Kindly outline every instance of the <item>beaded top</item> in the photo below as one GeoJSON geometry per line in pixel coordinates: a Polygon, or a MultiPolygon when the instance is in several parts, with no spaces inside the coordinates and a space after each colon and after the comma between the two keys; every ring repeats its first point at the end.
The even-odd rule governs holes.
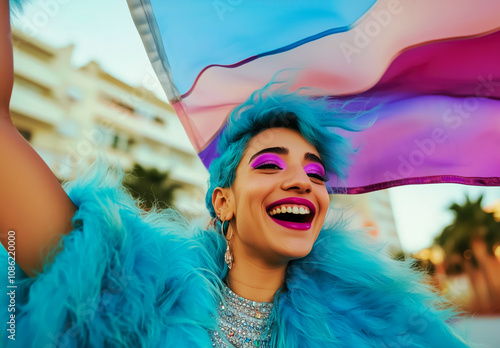
{"type": "Polygon", "coordinates": [[[226,286],[222,290],[223,299],[217,308],[218,324],[221,332],[213,331],[211,336],[214,347],[221,347],[225,348],[229,347],[246,348],[253,347],[266,348],[270,348],[270,317],[273,307],[272,303],[252,301],[239,296],[226,286]]]}

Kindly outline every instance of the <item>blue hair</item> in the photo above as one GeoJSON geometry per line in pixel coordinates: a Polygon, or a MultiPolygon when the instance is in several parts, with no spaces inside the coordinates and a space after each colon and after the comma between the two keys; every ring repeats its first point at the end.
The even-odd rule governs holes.
{"type": "Polygon", "coordinates": [[[289,83],[272,81],[265,86],[253,92],[247,100],[232,111],[220,138],[217,149],[217,157],[213,160],[209,168],[210,177],[205,202],[212,218],[216,217],[212,202],[212,195],[215,188],[220,187],[225,188],[231,186],[235,179],[237,168],[250,139],[266,129],[280,127],[293,129],[299,131],[304,138],[316,148],[325,165],[327,172],[341,180],[345,179],[352,157],[355,151],[348,139],[336,132],[337,128],[349,131],[358,131],[368,127],[359,123],[359,117],[366,113],[356,108],[349,108],[350,103],[361,100],[353,100],[345,102],[326,97],[313,98],[302,93],[311,90],[304,88],[294,91],[289,91],[289,83]]]}
{"type": "Polygon", "coordinates": [[[9,3],[9,5],[11,13],[13,13],[17,15],[21,13],[25,4],[29,2],[28,0],[10,0],[9,3]]]}

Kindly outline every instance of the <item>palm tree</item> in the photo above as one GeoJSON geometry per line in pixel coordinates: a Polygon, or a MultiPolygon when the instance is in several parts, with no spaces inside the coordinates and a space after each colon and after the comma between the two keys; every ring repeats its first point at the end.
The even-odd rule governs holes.
{"type": "Polygon", "coordinates": [[[127,174],[124,180],[124,186],[129,190],[133,197],[139,200],[141,208],[145,210],[150,210],[153,206],[168,207],[174,206],[174,191],[182,187],[182,185],[172,182],[169,172],[161,172],[155,168],[147,168],[147,169],[136,163],[132,169],[127,174]]]}
{"type": "Polygon", "coordinates": [[[454,221],[449,226],[445,227],[440,235],[435,238],[435,243],[443,248],[445,255],[449,256],[458,254],[471,261],[477,267],[477,262],[471,253],[472,249],[472,241],[475,239],[485,240],[488,251],[493,256],[493,248],[500,240],[500,223],[495,220],[493,213],[488,213],[483,210],[481,206],[483,196],[481,195],[476,201],[472,201],[466,196],[466,202],[462,205],[455,203],[449,207],[455,214],[454,221]]]}
{"type": "Polygon", "coordinates": [[[445,257],[444,262],[446,273],[450,275],[466,273],[474,290],[476,303],[472,305],[474,310],[483,311],[495,311],[493,307],[499,304],[500,298],[498,293],[500,289],[500,265],[494,257],[494,248],[500,241],[500,222],[496,221],[493,213],[486,213],[481,206],[483,197],[481,196],[475,201],[471,201],[468,196],[462,205],[454,203],[449,207],[455,214],[454,221],[449,226],[445,227],[440,235],[435,238],[435,243],[443,249],[445,257]]]}

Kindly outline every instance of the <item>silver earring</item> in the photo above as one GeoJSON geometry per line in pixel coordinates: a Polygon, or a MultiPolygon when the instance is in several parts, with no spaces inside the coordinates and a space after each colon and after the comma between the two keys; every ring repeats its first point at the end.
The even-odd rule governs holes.
{"type": "Polygon", "coordinates": [[[229,221],[224,221],[222,224],[222,231],[227,243],[227,246],[226,251],[224,257],[225,262],[228,266],[229,269],[232,269],[232,265],[234,260],[233,256],[230,250],[230,240],[232,237],[232,228],[231,230],[231,234],[229,238],[226,238],[228,233],[229,227],[229,221]]]}

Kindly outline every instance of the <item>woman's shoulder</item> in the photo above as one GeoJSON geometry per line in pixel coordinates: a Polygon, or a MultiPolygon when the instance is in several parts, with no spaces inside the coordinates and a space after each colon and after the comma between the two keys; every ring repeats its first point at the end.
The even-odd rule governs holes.
{"type": "Polygon", "coordinates": [[[121,184],[122,173],[105,165],[101,162],[94,165],[76,180],[64,186],[68,194],[78,208],[73,219],[73,231],[62,238],[58,248],[52,252],[45,262],[43,271],[33,278],[26,280],[22,286],[27,296],[23,299],[18,299],[18,308],[22,314],[17,324],[20,332],[26,332],[26,348],[33,342],[39,344],[78,340],[75,345],[103,346],[121,341],[128,346],[142,346],[144,342],[154,342],[165,328],[164,323],[172,318],[184,315],[196,304],[209,303],[201,291],[218,282],[223,271],[223,244],[217,234],[190,223],[174,210],[153,210],[149,212],[143,212],[121,184]],[[32,327],[29,322],[34,318],[51,318],[32,327]],[[51,339],[46,333],[53,333],[51,339]]]}
{"type": "MultiPolygon", "coordinates": [[[[140,202],[133,198],[123,184],[123,172],[100,158],[84,173],[76,180],[65,185],[68,194],[78,208],[73,220],[75,229],[83,231],[86,238],[97,236],[104,239],[101,243],[113,248],[113,253],[121,252],[128,257],[144,258],[155,260],[163,260],[161,264],[149,264],[149,268],[154,268],[171,273],[169,267],[171,263],[179,264],[179,260],[189,258],[190,262],[184,263],[194,268],[206,266],[214,256],[224,247],[223,238],[201,220],[189,221],[181,214],[173,208],[163,209],[155,208],[145,211],[140,208],[140,202]]],[[[211,265],[210,269],[219,267],[211,265]]]]}

